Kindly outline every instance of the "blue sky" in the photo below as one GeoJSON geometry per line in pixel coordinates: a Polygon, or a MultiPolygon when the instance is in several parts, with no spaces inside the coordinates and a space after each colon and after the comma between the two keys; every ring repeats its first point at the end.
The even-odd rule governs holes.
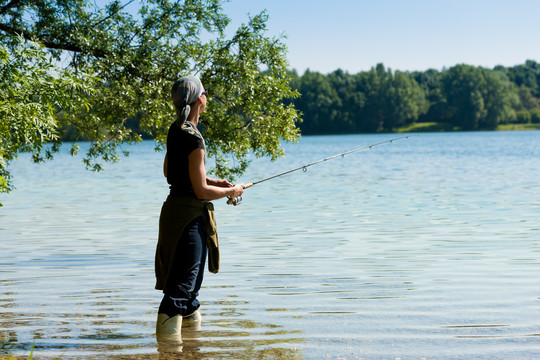
{"type": "Polygon", "coordinates": [[[232,20],[231,29],[248,20],[248,14],[255,15],[265,8],[269,16],[268,34],[274,36],[287,35],[283,41],[288,45],[290,67],[295,69],[301,74],[308,68],[313,71],[328,73],[340,68],[351,73],[366,71],[380,62],[394,70],[411,71],[432,68],[440,70],[461,63],[491,68],[497,65],[511,66],[524,63],[528,59],[540,62],[540,0],[513,0],[509,1],[491,0],[335,0],[324,1],[313,0],[232,0],[222,6],[232,20]]]}

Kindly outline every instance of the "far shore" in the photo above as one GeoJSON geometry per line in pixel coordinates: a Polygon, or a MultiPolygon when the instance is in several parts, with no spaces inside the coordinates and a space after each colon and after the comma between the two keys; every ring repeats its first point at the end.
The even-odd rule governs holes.
{"type": "MultiPolygon", "coordinates": [[[[395,132],[399,133],[408,132],[445,132],[464,131],[464,130],[453,126],[448,124],[435,122],[426,122],[424,123],[415,123],[406,127],[398,128],[395,132]]],[[[507,131],[530,130],[540,130],[540,123],[522,123],[518,124],[501,124],[497,126],[498,127],[492,131],[507,131]]]]}

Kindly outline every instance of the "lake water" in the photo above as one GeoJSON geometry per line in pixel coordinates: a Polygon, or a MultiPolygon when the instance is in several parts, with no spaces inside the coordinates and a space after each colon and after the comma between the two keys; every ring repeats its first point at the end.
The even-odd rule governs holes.
{"type": "MultiPolygon", "coordinates": [[[[4,205],[0,210],[0,354],[28,358],[34,341],[34,358],[247,359],[527,359],[540,358],[540,131],[424,134],[365,150],[256,185],[246,191],[241,206],[227,206],[224,200],[215,201],[221,248],[221,271],[215,275],[207,272],[201,294],[203,325],[201,332],[184,334],[183,349],[158,349],[154,334],[156,313],[162,294],[154,289],[153,265],[159,210],[169,190],[161,174],[163,153],[155,153],[151,141],[130,148],[131,155],[97,175],[84,170],[80,159],[62,155],[49,164],[33,165],[25,155],[11,166],[17,190],[0,198],[4,205]]],[[[248,183],[340,152],[398,137],[391,134],[305,137],[297,144],[285,144],[287,156],[275,162],[257,158],[240,181],[248,183]]]]}

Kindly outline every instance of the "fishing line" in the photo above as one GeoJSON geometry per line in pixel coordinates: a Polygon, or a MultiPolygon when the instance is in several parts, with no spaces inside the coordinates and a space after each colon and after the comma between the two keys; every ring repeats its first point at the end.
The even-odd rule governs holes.
{"type": "MultiPolygon", "coordinates": [[[[373,147],[403,139],[407,139],[414,136],[418,136],[417,134],[415,135],[410,135],[396,138],[373,144],[364,146],[341,153],[335,155],[294,168],[268,177],[260,180],[249,183],[244,185],[244,189],[250,188],[255,185],[278,177],[294,172],[301,170],[304,172],[307,172],[307,168],[314,165],[334,159],[339,158],[344,158],[344,156],[349,154],[367,149],[371,149],[373,147]]],[[[242,200],[241,196],[237,198],[228,197],[227,204],[237,206],[235,205],[239,205],[242,200]]]]}

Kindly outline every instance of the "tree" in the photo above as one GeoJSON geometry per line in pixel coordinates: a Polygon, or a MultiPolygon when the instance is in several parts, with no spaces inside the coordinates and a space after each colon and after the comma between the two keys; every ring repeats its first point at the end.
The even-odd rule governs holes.
{"type": "Polygon", "coordinates": [[[317,72],[313,72],[307,69],[301,78],[298,90],[303,95],[294,103],[302,112],[304,117],[310,120],[301,125],[302,132],[310,134],[316,133],[323,134],[335,133],[336,129],[335,122],[335,118],[338,112],[337,109],[341,107],[341,101],[336,90],[332,85],[327,76],[321,74],[317,72]]]}
{"type": "Polygon", "coordinates": [[[479,128],[492,130],[496,128],[498,124],[503,124],[513,122],[516,118],[515,110],[518,106],[519,102],[519,96],[505,74],[499,71],[491,71],[483,69],[485,84],[485,88],[483,94],[485,104],[487,112],[486,117],[480,121],[479,128]]]}
{"type": "MultiPolygon", "coordinates": [[[[229,37],[224,34],[230,19],[223,13],[219,0],[143,0],[139,2],[112,0],[101,8],[88,0],[0,0],[0,41],[4,65],[19,68],[17,73],[3,72],[3,87],[17,83],[21,92],[1,96],[0,101],[6,114],[18,106],[26,106],[29,110],[40,107],[49,109],[47,123],[39,138],[22,136],[16,122],[1,120],[0,134],[2,150],[0,193],[8,191],[12,185],[7,168],[9,161],[22,152],[32,152],[35,159],[51,158],[60,147],[62,131],[67,128],[92,142],[84,158],[87,168],[100,171],[102,161],[116,161],[121,144],[141,141],[141,136],[126,126],[126,119],[140,118],[139,128],[156,139],[158,148],[162,148],[168,127],[174,119],[174,110],[169,98],[171,83],[179,77],[188,74],[199,75],[206,87],[210,89],[211,105],[200,120],[208,138],[207,151],[216,161],[214,171],[219,177],[239,175],[247,166],[246,156],[251,150],[258,156],[268,156],[273,159],[283,154],[279,140],[294,141],[299,137],[295,123],[300,119],[294,106],[285,102],[287,98],[294,98],[299,94],[290,89],[285,46],[280,39],[265,36],[267,16],[264,12],[251,18],[229,37]],[[18,52],[30,46],[21,42],[21,38],[43,45],[39,53],[28,52],[26,62],[20,62],[18,52]],[[55,88],[55,96],[37,96],[32,85],[40,80],[55,88]],[[33,70],[47,73],[46,81],[37,79],[31,74],[33,70]],[[229,166],[228,159],[238,160],[235,166],[229,166]],[[57,81],[65,86],[53,85],[57,81]],[[21,139],[15,147],[16,139],[21,139]]],[[[30,118],[18,114],[17,122],[31,129],[32,119],[41,118],[43,113],[36,110],[30,118]]],[[[74,145],[71,152],[75,154],[78,148],[74,145]]]]}
{"type": "Polygon", "coordinates": [[[443,92],[441,81],[441,72],[434,69],[429,69],[423,72],[417,72],[413,73],[413,77],[422,89],[424,91],[426,99],[429,103],[427,112],[420,115],[418,121],[421,122],[438,121],[445,118],[444,115],[444,110],[446,102],[443,92]]]}
{"type": "Polygon", "coordinates": [[[379,64],[368,72],[361,74],[357,77],[358,81],[357,92],[363,95],[358,99],[361,99],[362,108],[358,109],[359,116],[357,120],[357,127],[363,131],[369,132],[384,131],[393,131],[396,127],[404,126],[417,120],[419,116],[427,111],[428,107],[424,92],[415,80],[409,74],[397,71],[393,72],[389,69],[385,69],[384,64],[379,64]]]}
{"type": "Polygon", "coordinates": [[[515,83],[519,87],[525,87],[529,89],[532,94],[537,97],[540,97],[540,64],[532,60],[528,60],[522,65],[518,65],[508,68],[497,67],[494,69],[505,72],[510,80],[515,83]]]}
{"type": "Polygon", "coordinates": [[[327,76],[328,79],[333,89],[335,89],[336,95],[336,99],[334,102],[334,110],[332,111],[331,126],[332,132],[337,134],[350,133],[356,132],[356,120],[357,116],[355,110],[358,108],[358,104],[361,103],[361,94],[356,91],[353,77],[346,72],[340,69],[338,69],[327,76]]]}
{"type": "Polygon", "coordinates": [[[493,129],[500,123],[510,122],[515,116],[514,108],[517,103],[517,97],[505,75],[499,71],[494,71],[468,65],[456,65],[443,74],[441,82],[444,90],[446,105],[444,113],[446,121],[465,130],[493,129]]]}
{"type": "Polygon", "coordinates": [[[407,125],[416,121],[420,115],[425,113],[429,107],[424,92],[415,80],[405,73],[397,71],[393,74],[388,69],[388,76],[384,87],[384,91],[381,95],[385,100],[386,105],[383,110],[384,115],[383,126],[386,131],[391,131],[398,127],[407,125]]]}
{"type": "Polygon", "coordinates": [[[356,127],[361,132],[365,132],[369,133],[383,130],[383,116],[382,112],[384,105],[381,97],[380,96],[386,74],[383,64],[377,64],[377,66],[369,71],[360,73],[356,77],[357,89],[362,95],[362,106],[359,110],[356,127]]]}
{"type": "Polygon", "coordinates": [[[62,118],[63,121],[73,121],[76,110],[89,109],[89,104],[85,96],[93,93],[94,78],[88,76],[85,82],[81,81],[71,70],[67,69],[58,72],[47,58],[47,54],[41,45],[18,38],[18,43],[11,52],[3,46],[0,47],[0,192],[9,192],[12,188],[11,178],[6,166],[21,152],[33,152],[33,161],[39,162],[52,158],[54,152],[58,151],[60,137],[57,130],[57,119],[62,118]],[[47,143],[53,143],[52,147],[46,148],[47,143]]]}

